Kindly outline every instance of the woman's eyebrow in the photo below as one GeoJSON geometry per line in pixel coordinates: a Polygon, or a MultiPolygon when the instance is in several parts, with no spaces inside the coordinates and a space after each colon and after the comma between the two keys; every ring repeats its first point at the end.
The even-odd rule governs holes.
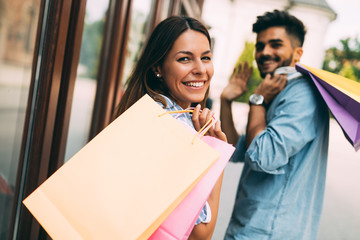
{"type": "MultiPolygon", "coordinates": [[[[185,54],[192,55],[194,54],[190,51],[179,51],[175,54],[177,55],[178,54],[185,54]]],[[[207,50],[202,53],[202,54],[206,54],[211,53],[211,50],[207,50]]]]}
{"type": "Polygon", "coordinates": [[[177,55],[178,54],[183,54],[192,55],[194,54],[190,51],[179,51],[175,54],[177,55]]]}
{"type": "Polygon", "coordinates": [[[202,53],[203,54],[207,54],[211,53],[211,50],[208,50],[202,53]]]}

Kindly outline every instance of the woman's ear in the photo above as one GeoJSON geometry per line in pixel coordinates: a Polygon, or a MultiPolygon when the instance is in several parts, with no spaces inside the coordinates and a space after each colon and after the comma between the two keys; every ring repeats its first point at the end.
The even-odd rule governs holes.
{"type": "Polygon", "coordinates": [[[161,70],[159,66],[155,66],[153,67],[152,68],[152,69],[156,77],[161,78],[162,74],[161,75],[161,70]]]}

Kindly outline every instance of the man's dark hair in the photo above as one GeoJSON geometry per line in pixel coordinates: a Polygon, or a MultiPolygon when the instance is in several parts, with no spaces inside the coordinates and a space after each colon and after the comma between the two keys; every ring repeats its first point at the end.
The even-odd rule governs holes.
{"type": "Polygon", "coordinates": [[[292,41],[293,47],[302,47],[304,42],[306,31],[304,24],[299,19],[285,11],[274,10],[273,12],[267,12],[263,15],[257,17],[257,21],[253,25],[253,32],[257,33],[257,34],[271,27],[284,27],[288,35],[294,37],[296,41],[292,41]]]}

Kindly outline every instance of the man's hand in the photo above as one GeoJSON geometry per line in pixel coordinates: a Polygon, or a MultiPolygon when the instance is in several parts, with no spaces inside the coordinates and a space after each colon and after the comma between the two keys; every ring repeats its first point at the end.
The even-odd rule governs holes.
{"type": "Polygon", "coordinates": [[[253,69],[252,67],[249,67],[247,62],[245,62],[243,68],[241,62],[236,69],[235,67],[227,85],[224,89],[221,95],[221,99],[223,99],[230,102],[242,95],[247,89],[247,85],[252,73],[253,69]]]}
{"type": "Polygon", "coordinates": [[[286,85],[287,81],[286,75],[274,75],[273,77],[269,74],[268,73],[262,82],[261,82],[254,92],[254,93],[259,94],[261,94],[264,98],[264,102],[267,104],[271,103],[271,102],[279,92],[283,90],[286,85]]]}

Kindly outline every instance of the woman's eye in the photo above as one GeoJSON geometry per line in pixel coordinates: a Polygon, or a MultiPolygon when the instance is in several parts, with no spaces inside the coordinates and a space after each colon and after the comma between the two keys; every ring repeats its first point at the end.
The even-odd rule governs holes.
{"type": "Polygon", "coordinates": [[[211,60],[211,57],[209,56],[205,56],[201,58],[204,60],[209,61],[211,60]]]}
{"type": "Polygon", "coordinates": [[[188,58],[190,57],[182,57],[178,59],[179,62],[183,62],[191,60],[188,58]]]}

